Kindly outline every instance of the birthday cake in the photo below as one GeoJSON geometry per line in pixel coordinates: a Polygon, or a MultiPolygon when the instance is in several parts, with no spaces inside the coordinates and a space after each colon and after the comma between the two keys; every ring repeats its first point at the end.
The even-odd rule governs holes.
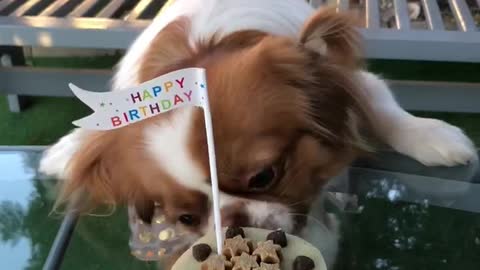
{"type": "Polygon", "coordinates": [[[326,270],[326,265],[318,249],[299,237],[287,234],[280,230],[274,231],[255,228],[237,228],[224,229],[225,238],[222,252],[218,254],[215,244],[215,234],[212,232],[199,239],[196,243],[179,258],[172,268],[172,270],[284,270],[326,270]]]}

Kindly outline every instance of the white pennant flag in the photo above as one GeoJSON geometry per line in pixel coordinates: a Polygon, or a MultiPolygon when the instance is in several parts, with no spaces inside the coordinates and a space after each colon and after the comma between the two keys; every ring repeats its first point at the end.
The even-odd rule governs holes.
{"type": "Polygon", "coordinates": [[[119,91],[107,92],[93,92],[84,90],[72,84],[68,84],[74,94],[83,102],[94,110],[93,114],[73,122],[74,125],[87,129],[100,130],[109,130],[123,127],[171,110],[187,106],[195,106],[203,108],[205,119],[212,189],[215,229],[218,253],[222,251],[223,241],[219,202],[219,194],[215,152],[212,123],[206,82],[206,73],[204,68],[187,68],[163,75],[134,87],[119,91]]]}
{"type": "Polygon", "coordinates": [[[135,87],[119,91],[107,92],[92,92],[84,90],[72,84],[69,85],[74,94],[83,102],[95,111],[93,114],[73,122],[77,126],[88,129],[101,130],[107,130],[119,128],[171,110],[187,106],[197,106],[205,108],[205,103],[208,97],[207,93],[205,77],[205,70],[200,68],[189,68],[172,72],[141,84],[135,87]]]}

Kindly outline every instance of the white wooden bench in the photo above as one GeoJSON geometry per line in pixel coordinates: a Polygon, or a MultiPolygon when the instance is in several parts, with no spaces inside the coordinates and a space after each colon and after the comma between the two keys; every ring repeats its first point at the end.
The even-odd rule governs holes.
{"type": "MultiPolygon", "coordinates": [[[[0,0],[0,52],[2,67],[0,67],[0,94],[7,94],[11,111],[20,111],[19,96],[67,96],[71,94],[66,86],[68,82],[73,82],[88,89],[108,89],[108,82],[111,75],[111,70],[65,69],[37,68],[25,66],[18,49],[31,48],[125,49],[161,10],[164,0],[0,0]]],[[[406,0],[391,0],[394,4],[395,28],[382,28],[379,4],[380,0],[356,0],[364,4],[365,27],[360,30],[366,42],[366,57],[373,59],[387,59],[464,62],[480,62],[480,33],[465,0],[448,0],[457,25],[458,30],[446,30],[440,11],[437,0],[418,0],[422,5],[426,27],[422,29],[413,28],[409,19],[406,0]]],[[[480,112],[480,84],[455,82],[407,81],[390,81],[400,103],[407,109],[416,110],[462,112],[480,112]]],[[[350,0],[336,0],[338,11],[351,9],[350,0]]],[[[317,6],[326,1],[310,0],[311,5],[317,6]]]]}

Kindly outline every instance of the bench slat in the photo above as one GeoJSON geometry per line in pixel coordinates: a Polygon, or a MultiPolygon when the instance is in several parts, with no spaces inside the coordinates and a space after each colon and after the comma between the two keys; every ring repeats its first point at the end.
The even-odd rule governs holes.
{"type": "Polygon", "coordinates": [[[11,4],[16,1],[19,1],[17,0],[4,0],[0,2],[0,11],[1,11],[11,4]]]}
{"type": "Polygon", "coordinates": [[[348,11],[349,7],[349,0],[337,0],[337,12],[339,12],[348,11]]]}
{"type": "Polygon", "coordinates": [[[11,16],[21,16],[25,14],[36,7],[37,6],[43,1],[41,0],[31,0],[24,3],[24,4],[20,6],[9,15],[11,16]]]}
{"type": "Polygon", "coordinates": [[[424,11],[428,25],[430,30],[444,30],[445,28],[444,24],[437,1],[426,0],[422,0],[424,11]]]}
{"type": "Polygon", "coordinates": [[[380,15],[379,4],[378,0],[366,0],[366,24],[367,28],[371,29],[375,29],[380,28],[380,15]]]}
{"type": "Polygon", "coordinates": [[[99,1],[97,0],[85,0],[79,5],[71,12],[66,16],[69,17],[80,17],[85,16],[85,14],[99,1]]]}
{"type": "Polygon", "coordinates": [[[320,7],[323,3],[323,0],[309,0],[309,2],[308,0],[309,4],[315,8],[316,8],[320,7]]]}
{"type": "Polygon", "coordinates": [[[136,20],[140,19],[140,17],[145,11],[148,7],[153,1],[154,0],[141,0],[141,1],[137,3],[137,4],[134,8],[129,14],[126,18],[128,20],[136,20]]]}
{"type": "Polygon", "coordinates": [[[398,30],[406,30],[410,29],[410,22],[408,8],[406,0],[394,0],[394,5],[396,22],[396,26],[398,30]]]}
{"type": "Polygon", "coordinates": [[[10,46],[16,46],[51,47],[57,47],[87,49],[126,49],[146,26],[150,23],[144,20],[128,22],[121,20],[98,18],[66,18],[44,17],[0,17],[0,44],[10,46]]]}
{"type": "Polygon", "coordinates": [[[111,0],[111,2],[104,8],[98,13],[96,17],[103,18],[111,18],[114,14],[125,2],[125,0],[111,0]]]}
{"type": "MultiPolygon", "coordinates": [[[[63,69],[22,67],[4,68],[0,67],[0,82],[2,82],[2,93],[13,94],[39,96],[73,96],[72,92],[68,88],[68,83],[74,83],[80,87],[94,91],[106,91],[110,89],[109,84],[112,75],[110,70],[70,69],[63,69]]],[[[456,112],[480,112],[480,106],[478,106],[478,100],[480,100],[480,84],[476,83],[442,82],[423,81],[389,81],[388,83],[392,88],[398,100],[406,109],[413,110],[445,111],[456,112]]]]}
{"type": "Polygon", "coordinates": [[[69,0],[57,0],[52,3],[39,14],[37,15],[40,16],[52,16],[61,9],[68,8],[66,9],[70,8],[78,2],[79,1],[69,0]]]}
{"type": "Polygon", "coordinates": [[[469,31],[476,31],[477,29],[476,25],[474,21],[468,6],[464,0],[449,0],[449,3],[456,20],[458,26],[461,30],[466,32],[469,31]]]}

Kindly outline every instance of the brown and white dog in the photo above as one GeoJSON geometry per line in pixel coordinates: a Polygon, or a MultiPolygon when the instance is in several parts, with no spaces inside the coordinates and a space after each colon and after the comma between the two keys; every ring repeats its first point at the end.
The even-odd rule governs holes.
{"type": "MultiPolygon", "coordinates": [[[[113,81],[113,92],[141,83],[173,70],[189,67],[204,67],[207,71],[218,163],[223,225],[240,225],[283,229],[288,232],[303,235],[308,229],[306,217],[329,179],[335,176],[355,158],[369,149],[365,134],[373,135],[381,142],[425,164],[450,166],[477,161],[473,145],[460,129],[438,120],[414,117],[399,107],[387,86],[380,78],[362,69],[359,39],[351,20],[328,9],[315,10],[302,0],[178,0],[170,3],[167,9],[136,40],[121,63],[113,81]]],[[[209,169],[203,118],[200,108],[186,108],[163,114],[117,130],[107,131],[90,131],[78,129],[63,138],[47,151],[41,163],[41,171],[64,180],[60,201],[64,201],[79,192],[86,192],[90,205],[127,203],[136,205],[138,211],[147,221],[155,203],[161,206],[169,222],[201,235],[211,224],[209,169]]],[[[318,240],[307,238],[319,243],[329,265],[333,263],[336,251],[336,220],[322,212],[319,219],[324,225],[318,240]]]]}

